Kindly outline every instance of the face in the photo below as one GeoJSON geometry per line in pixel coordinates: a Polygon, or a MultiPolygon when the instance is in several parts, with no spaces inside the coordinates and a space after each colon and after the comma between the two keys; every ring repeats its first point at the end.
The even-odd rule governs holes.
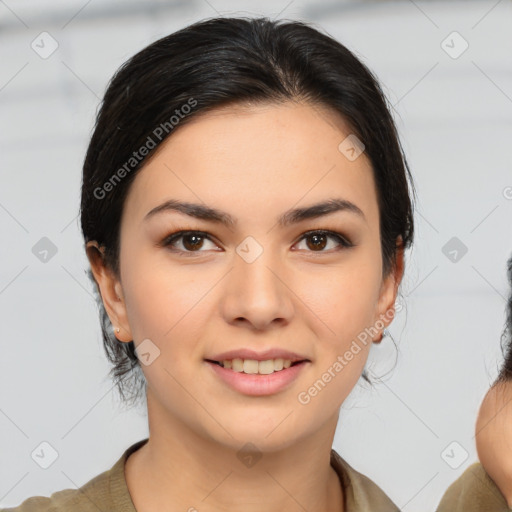
{"type": "Polygon", "coordinates": [[[507,500],[508,504],[512,507],[512,384],[512,380],[495,384],[487,393],[480,407],[475,427],[475,437],[478,456],[481,463],[507,500]]]}
{"type": "MultiPolygon", "coordinates": [[[[350,160],[337,147],[351,132],[337,113],[315,105],[289,104],[223,108],[193,118],[167,139],[134,179],[124,206],[121,229],[119,281],[90,259],[112,324],[121,328],[117,339],[142,344],[147,364],[141,365],[147,380],[150,424],[163,425],[172,419],[203,437],[232,447],[251,439],[263,451],[301,441],[337,418],[339,408],[361,375],[373,340],[379,339],[383,327],[391,321],[402,266],[385,279],[382,270],[378,204],[371,166],[365,154],[350,160]],[[260,354],[270,349],[292,352],[306,362],[266,375],[245,375],[212,363],[221,353],[246,349],[260,354]],[[148,213],[169,200],[191,203],[203,207],[202,218],[172,208],[148,213]],[[342,200],[355,206],[314,212],[310,207],[331,200],[342,200]],[[223,213],[218,219],[205,218],[205,207],[223,213]],[[305,214],[296,216],[288,212],[299,209],[305,214]]],[[[253,363],[244,363],[249,372],[253,363]]]]}

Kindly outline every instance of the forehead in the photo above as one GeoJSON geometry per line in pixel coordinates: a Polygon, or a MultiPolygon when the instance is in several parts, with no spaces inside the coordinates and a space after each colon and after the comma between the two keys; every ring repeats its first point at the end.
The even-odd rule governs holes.
{"type": "Polygon", "coordinates": [[[375,187],[371,165],[364,152],[356,159],[349,160],[338,146],[351,134],[350,127],[339,114],[323,106],[289,102],[281,104],[242,105],[224,107],[196,115],[167,138],[148,162],[137,174],[126,199],[125,210],[132,220],[143,218],[147,212],[162,202],[173,197],[225,208],[239,206],[247,213],[262,215],[267,211],[275,213],[300,203],[307,204],[333,196],[345,198],[357,204],[369,218],[378,213],[375,187]]]}

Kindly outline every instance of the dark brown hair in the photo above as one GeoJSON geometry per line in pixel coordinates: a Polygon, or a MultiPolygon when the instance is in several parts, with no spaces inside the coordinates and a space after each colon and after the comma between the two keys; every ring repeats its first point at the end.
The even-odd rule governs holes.
{"type": "Polygon", "coordinates": [[[509,288],[509,293],[506,305],[506,322],[504,330],[502,334],[501,340],[505,358],[504,362],[499,374],[496,382],[503,382],[512,380],[512,254],[507,263],[507,273],[509,288]]]}

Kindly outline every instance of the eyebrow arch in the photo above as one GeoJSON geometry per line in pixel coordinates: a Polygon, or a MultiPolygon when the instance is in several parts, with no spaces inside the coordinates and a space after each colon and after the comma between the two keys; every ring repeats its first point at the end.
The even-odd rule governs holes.
{"type": "MultiPolygon", "coordinates": [[[[290,209],[280,216],[277,220],[278,226],[285,227],[309,219],[318,218],[339,211],[346,211],[357,215],[367,222],[366,218],[362,210],[355,204],[347,200],[340,198],[334,198],[305,207],[290,209]]],[[[237,224],[237,220],[227,213],[209,206],[182,201],[174,199],[170,199],[150,210],[144,217],[145,222],[160,212],[169,211],[175,211],[199,219],[222,224],[228,227],[232,227],[237,224]]]]}

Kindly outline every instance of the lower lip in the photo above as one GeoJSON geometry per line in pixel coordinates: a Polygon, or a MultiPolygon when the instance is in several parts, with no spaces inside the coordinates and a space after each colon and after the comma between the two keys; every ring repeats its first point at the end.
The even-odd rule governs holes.
{"type": "Polygon", "coordinates": [[[217,364],[205,361],[222,380],[235,390],[246,395],[259,396],[271,395],[279,392],[283,390],[287,387],[297,378],[299,374],[309,361],[304,361],[285,369],[267,375],[253,374],[247,374],[243,372],[236,372],[230,369],[225,368],[217,364]]]}

